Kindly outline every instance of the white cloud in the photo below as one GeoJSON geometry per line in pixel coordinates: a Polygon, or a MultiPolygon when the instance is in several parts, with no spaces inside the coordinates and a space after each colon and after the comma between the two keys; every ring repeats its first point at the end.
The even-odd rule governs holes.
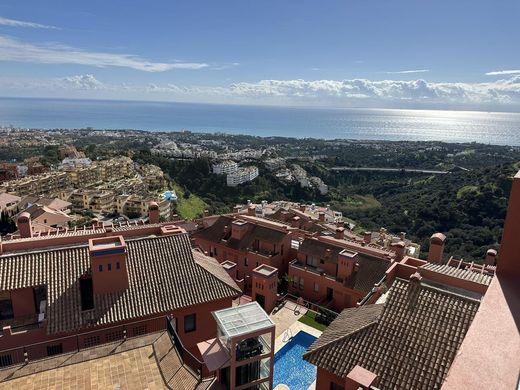
{"type": "Polygon", "coordinates": [[[500,75],[511,75],[520,74],[520,69],[518,70],[507,70],[493,71],[485,73],[485,75],[489,76],[500,75]]]}
{"type": "Polygon", "coordinates": [[[26,43],[6,36],[0,36],[0,61],[10,61],[53,64],[70,64],[87,65],[101,67],[113,66],[116,67],[124,67],[149,72],[161,72],[176,69],[189,69],[194,70],[208,67],[209,65],[205,63],[184,63],[180,62],[170,63],[152,62],[135,55],[97,52],[90,52],[79,49],[58,44],[35,45],[30,43],[26,43]]]}
{"type": "Polygon", "coordinates": [[[40,23],[29,22],[16,20],[5,18],[0,16],[0,25],[12,27],[32,28],[47,29],[59,29],[59,28],[55,26],[39,24],[40,23]]]}
{"type": "Polygon", "coordinates": [[[75,75],[57,79],[55,85],[61,88],[69,89],[90,90],[101,90],[107,88],[104,84],[98,80],[91,74],[87,74],[83,75],[75,75]]]}
{"type": "Polygon", "coordinates": [[[143,84],[102,82],[89,73],[48,80],[16,80],[0,76],[0,88],[6,96],[40,96],[79,97],[114,99],[165,100],[200,102],[320,106],[348,107],[453,108],[489,109],[509,107],[520,111],[520,74],[507,79],[481,83],[452,83],[430,82],[420,79],[407,81],[401,80],[372,80],[362,79],[340,80],[262,80],[255,82],[243,82],[222,86],[184,86],[171,83],[155,83],[143,84]]]}
{"type": "Polygon", "coordinates": [[[421,73],[425,73],[431,71],[428,69],[419,69],[417,70],[409,70],[395,71],[391,71],[383,72],[386,74],[406,74],[421,73]]]}

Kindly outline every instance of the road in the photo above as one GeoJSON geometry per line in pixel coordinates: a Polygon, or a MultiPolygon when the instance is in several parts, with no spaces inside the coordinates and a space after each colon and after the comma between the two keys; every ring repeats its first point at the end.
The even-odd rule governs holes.
{"type": "Polygon", "coordinates": [[[411,172],[415,173],[436,174],[446,174],[450,171],[428,170],[417,169],[403,168],[388,168],[366,167],[333,167],[329,170],[336,171],[370,171],[393,172],[411,172]]]}

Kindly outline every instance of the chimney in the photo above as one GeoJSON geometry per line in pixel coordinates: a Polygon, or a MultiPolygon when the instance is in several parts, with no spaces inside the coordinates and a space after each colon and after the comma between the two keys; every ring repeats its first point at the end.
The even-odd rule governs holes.
{"type": "Polygon", "coordinates": [[[356,266],[358,258],[358,252],[352,252],[344,248],[338,255],[338,260],[337,277],[344,280],[348,278],[357,271],[356,266]]]}
{"type": "Polygon", "coordinates": [[[302,204],[302,205],[299,206],[299,210],[302,212],[305,212],[306,210],[306,206],[302,204]]]}
{"type": "Polygon", "coordinates": [[[205,209],[203,212],[203,218],[205,218],[209,217],[210,213],[209,214],[209,210],[205,209]]]}
{"type": "Polygon", "coordinates": [[[256,216],[256,207],[252,205],[251,204],[248,208],[248,215],[251,216],[256,216]]]}
{"type": "Polygon", "coordinates": [[[342,227],[337,227],[335,233],[335,238],[338,239],[344,239],[344,230],[346,230],[342,227]]]}
{"type": "Polygon", "coordinates": [[[363,235],[363,241],[365,244],[369,244],[372,240],[372,232],[368,231],[365,231],[363,235]]]}
{"type": "MultiPolygon", "coordinates": [[[[240,240],[243,238],[247,231],[247,222],[240,220],[236,220],[232,222],[231,227],[231,238],[238,240],[240,240]]],[[[228,228],[227,225],[226,228],[228,228]]]]}
{"type": "Polygon", "coordinates": [[[345,380],[345,390],[349,390],[370,389],[378,384],[378,376],[374,373],[358,365],[356,365],[348,374],[345,380]]]}
{"type": "Polygon", "coordinates": [[[296,216],[291,219],[291,226],[297,228],[299,227],[300,217],[298,216],[296,216]]]}
{"type": "Polygon", "coordinates": [[[155,224],[159,223],[160,219],[159,207],[157,203],[155,202],[150,202],[148,207],[148,211],[149,223],[151,224],[155,224]]]}
{"type": "Polygon", "coordinates": [[[398,261],[402,260],[404,258],[406,250],[406,246],[404,242],[403,241],[399,241],[395,243],[390,244],[393,250],[396,254],[396,256],[395,260],[398,261]]]}
{"type": "Polygon", "coordinates": [[[344,227],[344,221],[337,221],[336,224],[337,227],[344,227]]]}
{"type": "Polygon", "coordinates": [[[126,244],[122,236],[111,236],[99,238],[89,239],[89,251],[91,263],[92,279],[94,294],[99,294],[118,293],[127,289],[129,284],[126,261],[127,253],[126,244]]]}
{"type": "Polygon", "coordinates": [[[319,217],[319,221],[321,222],[325,222],[325,214],[324,212],[320,212],[318,215],[319,217]]]}
{"type": "Polygon", "coordinates": [[[409,308],[413,309],[415,307],[421,288],[421,284],[422,276],[417,272],[416,272],[410,276],[408,288],[407,290],[408,294],[408,298],[409,308]]]}
{"type": "Polygon", "coordinates": [[[445,242],[446,238],[444,234],[440,233],[436,233],[431,236],[430,240],[430,244],[427,261],[433,263],[441,264],[442,262],[445,242]]]}
{"type": "Polygon", "coordinates": [[[19,216],[17,220],[17,225],[21,238],[29,238],[33,236],[31,217],[29,213],[27,212],[22,212],[19,216]]]}
{"type": "Polygon", "coordinates": [[[241,206],[235,206],[233,209],[233,214],[236,214],[240,213],[241,208],[239,207],[241,206]]]}
{"type": "Polygon", "coordinates": [[[484,264],[488,266],[492,266],[496,265],[496,261],[497,251],[493,249],[488,249],[488,252],[487,250],[485,260],[484,264]]]}
{"type": "Polygon", "coordinates": [[[403,241],[406,239],[406,232],[400,232],[400,240],[403,241]]]}

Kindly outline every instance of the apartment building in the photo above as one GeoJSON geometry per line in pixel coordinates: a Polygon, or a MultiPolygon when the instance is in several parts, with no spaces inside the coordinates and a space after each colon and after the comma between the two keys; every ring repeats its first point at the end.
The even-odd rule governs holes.
{"type": "Polygon", "coordinates": [[[183,230],[170,223],[160,224],[157,204],[150,207],[150,224],[134,224],[122,227],[94,226],[80,230],[62,230],[48,234],[36,234],[27,215],[23,214],[18,218],[19,235],[0,242],[0,271],[4,276],[0,281],[0,324],[2,328],[0,339],[0,362],[3,367],[116,341],[122,342],[130,338],[166,329],[166,316],[176,319],[175,333],[190,352],[198,355],[197,344],[213,337],[217,325],[211,312],[231,307],[232,301],[242,292],[215,260],[198,252],[194,255],[188,236],[183,230]]]}
{"type": "Polygon", "coordinates": [[[326,237],[320,238],[305,238],[299,246],[296,258],[290,263],[288,271],[289,279],[289,292],[306,300],[338,312],[347,307],[355,307],[383,278],[393,259],[394,254],[389,252],[369,251],[362,251],[362,247],[354,249],[353,245],[343,241],[327,242],[322,240],[326,237]]]}
{"type": "MultiPolygon", "coordinates": [[[[120,195],[116,196],[115,211],[121,214],[123,214],[131,218],[147,217],[149,203],[157,200],[149,197],[145,197],[138,195],[120,195]]],[[[171,217],[171,203],[167,200],[162,199],[157,201],[158,206],[161,219],[168,221],[171,217]]]]}
{"type": "Polygon", "coordinates": [[[520,363],[519,359],[504,359],[504,356],[517,356],[520,352],[520,338],[518,334],[518,319],[520,315],[520,270],[518,259],[520,244],[518,240],[520,211],[520,172],[514,177],[499,257],[496,250],[488,250],[483,265],[450,257],[447,263],[443,261],[445,236],[438,233],[431,236],[428,260],[406,256],[392,264],[387,270],[380,286],[365,297],[357,307],[344,310],[306,351],[304,359],[317,366],[316,388],[341,390],[413,388],[418,389],[464,389],[517,388],[520,363]]]}
{"type": "Polygon", "coordinates": [[[13,213],[16,209],[21,199],[22,198],[18,196],[5,193],[0,193],[0,212],[6,212],[9,214],[13,213]]]}
{"type": "Polygon", "coordinates": [[[254,166],[244,167],[240,168],[234,172],[227,175],[227,185],[232,187],[254,180],[259,174],[258,167],[254,166]]]}
{"type": "Polygon", "coordinates": [[[233,277],[241,283],[246,291],[251,290],[253,270],[260,265],[269,265],[279,270],[279,275],[283,276],[288,270],[288,266],[291,259],[291,243],[294,231],[287,226],[271,221],[249,216],[219,216],[211,226],[192,234],[193,245],[199,248],[207,254],[217,259],[219,263],[228,262],[236,265],[233,277]]]}
{"type": "Polygon", "coordinates": [[[225,160],[212,166],[214,175],[215,174],[230,174],[236,172],[238,169],[238,165],[235,161],[229,160],[225,160]]]}
{"type": "Polygon", "coordinates": [[[4,191],[15,194],[19,196],[46,194],[56,194],[62,189],[67,187],[70,182],[69,176],[64,172],[56,171],[34,176],[30,176],[15,180],[2,183],[0,186],[4,191]]]}

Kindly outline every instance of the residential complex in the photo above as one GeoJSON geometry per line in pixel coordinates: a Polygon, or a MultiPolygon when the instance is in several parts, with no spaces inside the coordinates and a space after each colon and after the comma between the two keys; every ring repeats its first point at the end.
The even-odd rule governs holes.
{"type": "Polygon", "coordinates": [[[227,160],[220,162],[212,166],[213,172],[215,174],[225,174],[227,175],[236,172],[238,169],[238,164],[234,161],[230,160],[227,160]]]}
{"type": "Polygon", "coordinates": [[[253,180],[258,177],[259,174],[258,167],[254,166],[248,166],[246,167],[242,167],[232,173],[228,174],[226,179],[227,181],[227,185],[233,187],[253,180]]]}
{"type": "Polygon", "coordinates": [[[213,337],[217,324],[211,312],[231,307],[232,300],[241,294],[240,289],[215,260],[191,249],[189,238],[185,231],[171,223],[159,223],[158,205],[150,204],[150,224],[129,224],[125,226],[95,226],[80,230],[64,230],[51,234],[36,234],[26,213],[18,217],[19,236],[0,242],[1,295],[0,308],[2,331],[0,338],[0,364],[4,367],[104,344],[143,336],[151,332],[165,331],[167,326],[166,317],[175,320],[174,336],[182,340],[182,344],[190,353],[198,354],[197,344],[213,337]]]}

